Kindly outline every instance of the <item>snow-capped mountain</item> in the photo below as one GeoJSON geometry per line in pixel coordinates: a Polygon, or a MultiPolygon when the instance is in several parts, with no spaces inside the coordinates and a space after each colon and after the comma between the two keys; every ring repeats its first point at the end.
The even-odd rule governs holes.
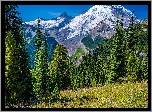
{"type": "MultiPolygon", "coordinates": [[[[122,6],[118,5],[119,6],[114,5],[110,6],[104,5],[96,5],[91,8],[85,13],[75,17],[75,18],[71,20],[71,22],[64,27],[60,29],[59,28],[59,32],[64,29],[67,29],[67,27],[69,31],[71,31],[67,37],[67,39],[72,38],[78,35],[83,35],[83,36],[89,33],[93,28],[97,27],[100,22],[102,22],[108,25],[110,29],[115,30],[116,18],[116,13],[118,12],[120,13],[119,18],[120,20],[122,15],[124,12],[124,18],[123,16],[124,22],[124,27],[128,27],[129,25],[130,19],[129,17],[131,16],[132,12],[126,9],[122,6]]],[[[110,30],[109,32],[111,33],[110,30]]]]}
{"type": "MultiPolygon", "coordinates": [[[[48,33],[49,37],[54,37],[57,42],[65,45],[69,53],[69,55],[72,55],[75,51],[78,46],[83,46],[81,42],[81,38],[82,39],[89,34],[91,34],[93,38],[99,35],[103,37],[109,38],[115,33],[115,29],[117,16],[118,16],[118,20],[123,19],[124,27],[125,28],[127,28],[129,26],[132,13],[131,11],[124,8],[123,6],[119,5],[96,5],[92,7],[89,10],[85,11],[79,15],[74,17],[68,16],[66,12],[62,13],[59,17],[54,18],[50,20],[47,20],[41,19],[40,25],[41,23],[42,32],[44,32],[44,30],[48,33]]],[[[24,25],[24,30],[26,35],[26,39],[29,40],[30,40],[35,36],[36,32],[37,22],[37,18],[35,21],[25,22],[24,25]]],[[[140,20],[136,19],[135,22],[140,22],[140,20]]],[[[84,46],[83,49],[85,50],[84,46]]]]}
{"type": "MultiPolygon", "coordinates": [[[[66,24],[70,22],[70,21],[73,17],[67,15],[67,13],[63,13],[58,17],[50,19],[52,20],[40,18],[40,26],[42,30],[42,32],[46,32],[45,31],[49,34],[50,37],[54,37],[54,39],[57,35],[56,34],[58,30],[66,24]]],[[[23,23],[24,32],[26,35],[25,39],[28,41],[29,41],[36,35],[37,25],[37,20],[39,19],[36,19],[36,20],[28,22],[23,23]]]]}

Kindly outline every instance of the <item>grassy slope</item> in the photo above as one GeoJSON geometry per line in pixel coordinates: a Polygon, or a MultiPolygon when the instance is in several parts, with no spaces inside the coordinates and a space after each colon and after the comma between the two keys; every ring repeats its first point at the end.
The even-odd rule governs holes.
{"type": "Polygon", "coordinates": [[[80,47],[78,47],[75,53],[71,56],[71,60],[72,62],[75,61],[75,57],[77,60],[83,53],[84,55],[84,52],[82,48],[80,47]]]}
{"type": "Polygon", "coordinates": [[[135,83],[117,84],[106,85],[102,87],[95,87],[78,89],[77,91],[69,90],[61,91],[61,94],[60,99],[57,100],[53,102],[47,103],[42,103],[36,106],[33,106],[33,108],[37,107],[42,108],[112,108],[110,107],[117,108],[147,108],[148,106],[148,86],[146,81],[145,81],[141,83],[135,83]]]}

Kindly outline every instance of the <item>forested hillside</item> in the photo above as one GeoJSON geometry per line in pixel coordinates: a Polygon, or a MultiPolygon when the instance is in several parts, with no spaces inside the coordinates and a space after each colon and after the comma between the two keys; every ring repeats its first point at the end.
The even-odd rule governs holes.
{"type": "Polygon", "coordinates": [[[85,37],[80,41],[87,47],[88,50],[96,48],[98,45],[102,43],[106,40],[107,40],[107,39],[99,36],[95,37],[94,41],[91,37],[91,35],[89,35],[85,37]]]}
{"type": "Polygon", "coordinates": [[[137,108],[148,107],[148,91],[147,87],[148,81],[148,25],[143,23],[134,24],[134,14],[132,14],[130,24],[128,28],[123,28],[123,18],[119,21],[117,18],[116,27],[116,32],[111,39],[105,39],[101,37],[95,37],[94,42],[90,36],[84,38],[82,41],[87,48],[92,49],[89,53],[85,54],[82,49],[78,47],[77,52],[72,56],[74,57],[69,57],[68,52],[65,46],[59,43],[55,46],[55,49],[51,58],[51,62],[49,61],[50,57],[50,47],[47,43],[47,32],[43,33],[41,31],[40,20],[38,17],[37,26],[37,30],[35,38],[32,41],[35,50],[33,54],[34,61],[30,63],[30,54],[26,46],[27,43],[25,42],[22,24],[22,18],[19,17],[19,13],[16,5],[5,5],[5,50],[6,48],[5,55],[5,108],[18,108],[59,107],[98,107],[107,108],[111,107],[120,108],[128,107],[137,108]],[[76,65],[72,62],[77,58],[83,54],[81,62],[79,65],[76,65]],[[66,104],[64,100],[69,98],[75,102],[70,104],[68,100],[66,104]],[[59,102],[61,104],[56,104],[53,106],[48,106],[49,104],[53,104],[53,102],[59,102]],[[83,88],[85,93],[80,93],[79,90],[83,88]],[[75,93],[76,89],[78,93],[75,100],[75,93]],[[30,67],[31,63],[35,63],[33,67],[30,67]],[[126,98],[131,99],[131,104],[126,98]],[[121,92],[119,96],[117,96],[117,92],[121,92]],[[125,88],[129,88],[129,90],[124,91],[125,88]],[[98,99],[99,102],[96,102],[95,99],[98,99]],[[112,106],[112,100],[115,103],[112,106]],[[123,105],[119,103],[124,101],[123,105]],[[86,93],[85,88],[88,88],[86,93]],[[66,91],[73,91],[70,93],[66,91]],[[110,91],[111,96],[108,95],[110,91]],[[89,103],[93,101],[93,104],[89,103]],[[109,90],[111,88],[114,90],[109,90]],[[110,101],[110,103],[106,102],[110,101]]]}
{"type": "MultiPolygon", "coordinates": [[[[26,44],[26,47],[30,57],[29,62],[30,60],[30,66],[33,67],[34,65],[34,56],[36,48],[35,49],[34,41],[36,37],[36,36],[32,38],[29,42],[29,43],[26,44]]],[[[48,58],[49,62],[51,61],[54,49],[56,48],[57,42],[53,37],[51,38],[52,37],[46,39],[48,48],[47,50],[48,54],[48,58]]]]}

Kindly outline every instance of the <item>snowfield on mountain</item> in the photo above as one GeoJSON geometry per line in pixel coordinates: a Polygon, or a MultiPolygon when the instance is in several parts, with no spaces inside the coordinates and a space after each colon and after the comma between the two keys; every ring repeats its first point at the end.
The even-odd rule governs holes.
{"type": "MultiPolygon", "coordinates": [[[[119,13],[118,20],[121,20],[123,14],[123,18],[124,28],[127,28],[129,25],[132,12],[131,11],[124,8],[123,6],[119,5],[94,5],[93,7],[81,14],[74,17],[68,16],[69,15],[65,12],[60,15],[60,16],[53,19],[47,20],[41,18],[41,23],[40,21],[41,28],[47,31],[48,31],[48,38],[51,37],[55,38],[56,41],[66,46],[67,49],[69,54],[72,55],[76,50],[79,45],[80,47],[81,41],[82,39],[89,34],[93,35],[91,36],[93,37],[101,35],[100,36],[102,37],[111,38],[115,32],[115,28],[116,24],[117,13],[119,13]]],[[[35,30],[37,19],[34,21],[32,21],[23,23],[24,27],[25,34],[29,34],[24,38],[29,39],[33,39],[30,37],[34,37],[36,33],[32,33],[37,31],[35,30]],[[26,30],[28,29],[29,31],[26,30]]],[[[135,23],[142,21],[136,18],[135,21],[135,23]]]]}

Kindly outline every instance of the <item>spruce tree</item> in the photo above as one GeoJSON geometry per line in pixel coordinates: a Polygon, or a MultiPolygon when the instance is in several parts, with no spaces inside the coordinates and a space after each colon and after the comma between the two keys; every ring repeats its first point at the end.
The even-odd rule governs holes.
{"type": "Polygon", "coordinates": [[[145,60],[146,59],[146,55],[149,53],[145,52],[144,51],[144,47],[145,49],[147,44],[148,46],[148,42],[146,42],[147,39],[145,37],[147,32],[145,32],[141,29],[142,27],[142,25],[138,24],[135,25],[134,22],[134,14],[133,12],[131,19],[131,23],[127,31],[127,36],[126,36],[128,41],[127,46],[127,61],[126,66],[127,74],[126,74],[129,81],[140,81],[144,79],[147,79],[148,74],[145,60]],[[143,57],[142,58],[139,54],[141,53],[145,53],[145,56],[143,57]]]}
{"type": "Polygon", "coordinates": [[[35,45],[37,49],[36,50],[34,62],[34,68],[32,70],[32,78],[33,90],[34,94],[37,99],[41,99],[40,98],[42,94],[41,88],[42,82],[42,60],[41,62],[42,56],[41,58],[42,54],[40,47],[41,49],[41,42],[42,44],[41,38],[40,25],[40,21],[38,18],[38,22],[37,37],[35,39],[35,45]]]}
{"type": "Polygon", "coordinates": [[[125,43],[122,41],[124,41],[124,37],[123,24],[123,20],[120,21],[120,26],[118,20],[117,22],[116,29],[116,33],[114,37],[112,42],[112,46],[113,46],[110,54],[111,58],[110,66],[111,70],[110,68],[110,73],[108,77],[108,82],[110,83],[114,82],[119,81],[119,78],[124,76],[125,74],[125,61],[124,63],[125,57],[124,52],[123,48],[124,50],[124,45],[121,43],[125,43]]]}
{"type": "Polygon", "coordinates": [[[137,65],[136,65],[137,63],[135,55],[135,51],[134,46],[135,45],[134,38],[134,34],[135,36],[134,31],[134,25],[133,27],[134,23],[133,25],[134,20],[133,20],[134,18],[133,13],[130,20],[130,25],[128,29],[127,30],[127,41],[128,39],[127,46],[127,52],[126,59],[127,57],[126,64],[126,72],[127,70],[126,74],[128,81],[133,81],[137,80],[137,74],[136,76],[137,72],[137,65]]]}
{"type": "MultiPolygon", "coordinates": [[[[11,31],[14,36],[14,37],[16,41],[16,45],[18,46],[21,42],[22,40],[19,39],[23,37],[19,37],[20,33],[21,30],[22,32],[22,27],[21,29],[22,23],[22,18],[17,16],[20,14],[16,9],[19,7],[16,5],[5,5],[5,36],[9,30],[10,31],[11,31]]],[[[5,37],[6,39],[6,36],[5,37]]]]}
{"type": "MultiPolygon", "coordinates": [[[[22,20],[19,16],[18,18],[19,13],[20,12],[16,11],[17,6],[15,5],[5,5],[5,38],[9,37],[9,36],[13,38],[14,40],[13,39],[16,49],[17,49],[15,55],[14,53],[14,57],[18,60],[16,64],[16,69],[12,69],[18,71],[18,74],[12,74],[15,78],[16,76],[14,75],[18,75],[18,78],[16,79],[18,83],[18,86],[22,85],[19,91],[20,91],[18,94],[17,92],[17,96],[19,96],[17,100],[28,100],[32,95],[32,90],[31,77],[29,63],[29,59],[28,55],[27,50],[25,47],[25,42],[23,32],[22,20]],[[11,33],[8,37],[8,32],[11,31],[11,33]],[[23,93],[20,93],[21,91],[23,93]],[[12,36],[10,36],[11,34],[12,36]]],[[[11,84],[14,85],[16,85],[16,82],[15,82],[11,84]]],[[[4,40],[7,41],[7,40],[8,39],[4,40]]],[[[12,46],[14,45],[9,45],[12,46]]],[[[6,47],[6,44],[5,45],[6,47]]],[[[12,91],[13,93],[13,90],[12,91]]]]}
{"type": "Polygon", "coordinates": [[[96,69],[97,55],[98,54],[96,50],[97,49],[94,49],[91,56],[90,57],[90,62],[89,66],[90,72],[91,73],[90,76],[90,80],[91,84],[89,85],[93,86],[96,86],[97,82],[96,75],[96,69]]]}
{"type": "MultiPolygon", "coordinates": [[[[32,82],[32,75],[30,71],[30,70],[29,55],[26,48],[26,44],[24,39],[23,38],[19,39],[23,41],[20,41],[23,43],[20,43],[19,52],[20,57],[19,60],[20,66],[19,64],[21,72],[20,74],[21,74],[20,80],[23,81],[24,81],[24,85],[26,89],[25,90],[22,95],[23,96],[23,100],[27,100],[25,101],[29,100],[30,97],[33,97],[33,92],[32,87],[33,89],[32,82]]],[[[21,35],[23,35],[23,32],[21,32],[21,35]]]]}
{"type": "Polygon", "coordinates": [[[130,21],[130,25],[128,29],[128,38],[129,36],[128,41],[128,46],[127,44],[128,48],[130,54],[132,51],[136,51],[135,50],[134,46],[136,42],[135,41],[135,37],[134,39],[135,35],[135,33],[134,29],[135,31],[134,26],[134,13],[133,11],[130,21]]]}
{"type": "Polygon", "coordinates": [[[96,72],[96,76],[97,82],[100,86],[102,83],[102,86],[105,82],[105,75],[108,73],[104,72],[108,69],[104,67],[104,62],[107,62],[105,57],[106,57],[104,50],[103,44],[101,44],[99,48],[100,50],[100,51],[97,57],[96,68],[95,67],[96,72]]]}
{"type": "Polygon", "coordinates": [[[51,82],[52,87],[52,91],[54,91],[54,89],[56,89],[55,91],[56,93],[53,92],[52,94],[56,96],[53,97],[58,97],[59,93],[59,92],[61,89],[65,89],[68,85],[69,83],[70,85],[70,77],[69,79],[67,72],[68,74],[68,59],[66,47],[65,47],[62,45],[58,44],[56,47],[55,51],[54,49],[54,54],[53,54],[50,68],[51,82]]]}
{"type": "Polygon", "coordinates": [[[7,35],[5,41],[6,48],[5,57],[5,90],[6,104],[10,106],[13,106],[14,102],[15,104],[16,99],[19,99],[22,93],[23,91],[24,93],[25,87],[23,87],[23,83],[19,82],[18,81],[18,80],[20,76],[19,73],[20,75],[20,70],[18,69],[19,65],[19,61],[16,58],[16,54],[18,51],[18,49],[17,48],[14,40],[15,40],[11,32],[12,31],[8,32],[7,31],[7,35]]]}
{"type": "MultiPolygon", "coordinates": [[[[84,85],[83,83],[84,87],[91,85],[90,84],[91,70],[91,68],[89,68],[91,65],[90,61],[91,57],[91,54],[90,53],[88,54],[87,55],[83,57],[83,61],[80,67],[81,71],[81,74],[83,75],[83,79],[84,85]],[[90,65],[90,66],[89,67],[89,65],[90,65]]],[[[81,77],[80,76],[80,78],[81,78],[81,77]]]]}
{"type": "Polygon", "coordinates": [[[42,74],[43,74],[42,81],[42,88],[40,88],[44,91],[41,93],[47,97],[49,96],[50,90],[50,85],[51,87],[50,82],[50,77],[49,70],[48,66],[49,68],[48,63],[49,65],[48,58],[47,47],[48,49],[46,39],[46,34],[45,32],[44,39],[44,40],[42,44],[42,60],[41,58],[42,62],[43,66],[42,64],[42,71],[43,69],[42,74]]]}
{"type": "Polygon", "coordinates": [[[97,65],[98,67],[96,68],[99,68],[99,72],[97,73],[101,74],[97,76],[101,78],[98,78],[99,82],[99,84],[105,85],[104,84],[109,81],[107,80],[111,78],[108,78],[111,76],[109,75],[111,71],[111,64],[110,66],[111,61],[110,54],[112,50],[113,46],[112,45],[113,41],[115,34],[114,36],[107,40],[103,43],[99,45],[99,51],[97,59],[98,59],[97,61],[97,65]]]}
{"type": "Polygon", "coordinates": [[[40,20],[38,17],[38,24],[37,33],[37,37],[35,38],[36,54],[35,52],[34,68],[32,70],[32,76],[33,90],[35,95],[37,99],[41,99],[47,95],[47,96],[49,95],[50,87],[50,79],[48,67],[48,57],[47,50],[46,35],[43,36],[40,30],[40,20]]]}
{"type": "Polygon", "coordinates": [[[69,77],[69,81],[70,79],[69,83],[70,81],[69,88],[74,89],[74,83],[73,82],[75,81],[73,81],[75,74],[76,76],[75,69],[76,69],[73,63],[70,58],[69,56],[68,59],[68,69],[67,73],[69,77]]]}

